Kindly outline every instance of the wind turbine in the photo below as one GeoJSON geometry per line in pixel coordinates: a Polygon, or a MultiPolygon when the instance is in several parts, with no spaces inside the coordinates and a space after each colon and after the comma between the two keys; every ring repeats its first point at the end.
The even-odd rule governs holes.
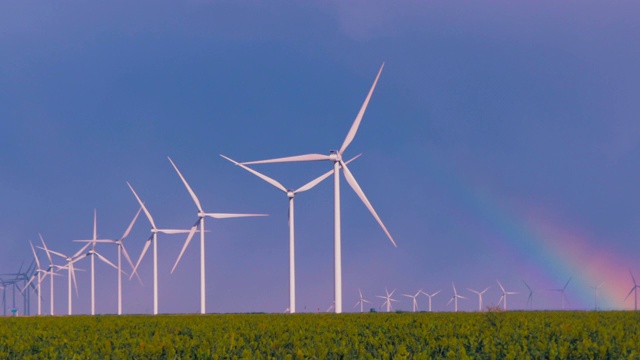
{"type": "MultiPolygon", "coordinates": [[[[134,266],[128,253],[123,243],[124,239],[127,238],[139,215],[143,208],[140,208],[127,228],[121,238],[117,240],[82,240],[78,242],[112,243],[116,245],[118,250],[118,259],[117,263],[118,275],[118,315],[122,315],[122,273],[125,273],[122,269],[121,260],[123,252],[126,259],[129,263],[132,269],[134,269],[134,266]]],[[[132,272],[132,276],[135,274],[138,278],[140,284],[143,284],[137,272],[132,272]]]]}
{"type": "Polygon", "coordinates": [[[523,282],[529,291],[528,297],[527,300],[527,305],[531,311],[533,307],[533,294],[534,292],[532,288],[523,280],[523,282]]]}
{"type": "Polygon", "coordinates": [[[54,275],[58,275],[53,273],[54,265],[52,258],[44,240],[41,234],[39,234],[42,243],[50,263],[48,268],[45,273],[44,277],[39,280],[43,282],[47,275],[51,276],[50,277],[50,315],[54,315],[54,275]]]}
{"type": "Polygon", "coordinates": [[[514,295],[519,293],[517,292],[510,292],[506,291],[502,284],[501,284],[498,279],[497,282],[502,291],[502,295],[498,303],[499,306],[500,302],[504,303],[503,304],[503,308],[506,312],[507,308],[507,296],[510,295],[514,295]]]}
{"type": "Polygon", "coordinates": [[[550,291],[555,291],[560,293],[561,295],[561,302],[562,310],[565,310],[565,300],[566,298],[565,291],[568,285],[572,278],[570,277],[566,283],[565,284],[563,288],[557,289],[550,289],[550,291]]]}
{"type": "Polygon", "coordinates": [[[133,193],[142,208],[152,227],[151,231],[151,235],[147,240],[136,264],[133,269],[130,279],[137,273],[137,269],[140,263],[147,251],[152,241],[153,243],[153,285],[154,315],[158,314],[158,277],[157,242],[157,233],[172,234],[188,233],[192,234],[194,230],[164,229],[158,229],[151,215],[146,207],[131,185],[127,181],[127,184],[133,193]]]}
{"type": "Polygon", "coordinates": [[[412,299],[412,311],[415,312],[418,310],[417,296],[419,296],[422,292],[422,290],[419,290],[418,292],[413,295],[405,294],[401,294],[404,296],[412,299]]]}
{"type": "Polygon", "coordinates": [[[390,294],[386,288],[385,289],[386,296],[382,296],[376,295],[376,297],[380,298],[385,299],[385,301],[380,307],[386,306],[386,311],[389,312],[391,311],[391,302],[396,302],[398,301],[392,298],[391,297],[396,290],[395,288],[390,294]]]}
{"type": "Polygon", "coordinates": [[[423,291],[422,292],[423,294],[429,298],[429,312],[433,311],[432,310],[432,298],[434,297],[442,291],[440,290],[439,290],[432,294],[429,294],[423,291]]]}
{"type": "MultiPolygon", "coordinates": [[[[86,257],[91,257],[91,315],[95,315],[95,257],[97,256],[100,260],[114,268],[119,271],[118,267],[117,267],[103,256],[96,251],[95,247],[98,242],[102,242],[105,240],[111,240],[109,239],[97,239],[97,213],[94,208],[94,220],[93,235],[93,239],[89,240],[73,240],[76,242],[88,242],[88,245],[92,245],[90,250],[82,256],[82,254],[78,254],[78,257],[73,260],[74,263],[86,257]]],[[[83,251],[88,247],[89,246],[84,246],[83,251]]]]}
{"type": "Polygon", "coordinates": [[[29,280],[25,286],[22,291],[28,290],[29,285],[31,284],[33,280],[37,279],[36,292],[37,297],[38,315],[41,315],[41,309],[42,309],[41,305],[40,284],[42,280],[41,277],[41,273],[45,273],[46,277],[46,270],[42,269],[34,247],[30,240],[30,245],[33,253],[36,264],[36,268],[34,273],[29,280]]]}
{"type": "Polygon", "coordinates": [[[598,291],[600,287],[605,283],[603,282],[595,286],[588,286],[593,289],[594,289],[594,306],[595,306],[594,310],[596,311],[599,309],[598,304],[598,291]]]}
{"type": "Polygon", "coordinates": [[[453,282],[452,281],[452,285],[454,293],[453,297],[451,298],[447,304],[448,305],[452,302],[454,302],[454,312],[457,312],[458,310],[458,299],[467,299],[466,297],[457,294],[457,291],[453,282]]]}
{"type": "MultiPolygon", "coordinates": [[[[286,194],[289,200],[288,222],[289,224],[289,243],[290,247],[289,251],[290,267],[290,313],[296,313],[295,294],[295,248],[294,225],[294,199],[296,194],[312,189],[314,187],[334,173],[334,170],[329,171],[306,184],[296,190],[292,190],[285,187],[279,182],[261,173],[231,159],[221,154],[220,156],[241,167],[282,191],[286,194]]],[[[348,164],[361,155],[358,155],[345,163],[348,164]]]]}
{"type": "Polygon", "coordinates": [[[72,282],[75,287],[76,295],[78,295],[78,291],[76,279],[75,274],[75,269],[72,264],[79,259],[82,252],[91,244],[87,244],[83,247],[72,256],[68,256],[59,252],[53,251],[55,250],[40,248],[47,252],[63,258],[67,261],[67,266],[56,266],[60,269],[66,269],[68,272],[68,315],[72,315],[72,282]]]}
{"type": "Polygon", "coordinates": [[[632,294],[630,293],[634,293],[634,310],[637,311],[638,309],[637,302],[638,298],[637,293],[637,289],[640,288],[640,285],[638,285],[635,278],[630,270],[629,272],[632,278],[634,284],[627,296],[626,295],[625,300],[632,294]]]}
{"type": "Polygon", "coordinates": [[[354,306],[354,308],[359,305],[360,305],[360,312],[363,313],[364,311],[364,303],[371,303],[371,302],[363,298],[363,297],[362,293],[360,289],[358,289],[360,297],[359,296],[359,300],[354,306]]]}
{"type": "Polygon", "coordinates": [[[483,307],[483,294],[491,287],[488,287],[483,290],[484,291],[479,291],[469,288],[467,289],[470,291],[478,295],[479,299],[479,311],[482,311],[483,307]]]}
{"type": "Polygon", "coordinates": [[[330,151],[330,155],[314,154],[309,154],[266,160],[244,162],[245,165],[284,162],[317,161],[332,161],[334,165],[334,262],[335,269],[334,273],[335,313],[342,313],[342,283],[341,238],[340,205],[340,169],[342,168],[347,182],[365,205],[384,231],[393,245],[397,247],[396,243],[369,201],[354,177],[346,165],[342,158],[345,151],[354,138],[381,73],[385,63],[383,63],[367,96],[339,151],[330,151]]]}
{"type": "MultiPolygon", "coordinates": [[[[192,238],[198,225],[200,229],[200,257],[201,267],[200,271],[201,309],[201,314],[206,314],[206,298],[205,275],[205,238],[204,234],[205,230],[205,217],[209,217],[217,219],[221,219],[247,217],[268,216],[265,214],[245,214],[223,213],[206,213],[203,209],[199,200],[173,161],[172,161],[170,157],[168,158],[184,184],[192,198],[198,210],[198,219],[192,228],[176,261],[176,262],[170,273],[173,273],[192,238]]],[[[291,311],[293,312],[296,310],[292,308],[291,311]]]]}

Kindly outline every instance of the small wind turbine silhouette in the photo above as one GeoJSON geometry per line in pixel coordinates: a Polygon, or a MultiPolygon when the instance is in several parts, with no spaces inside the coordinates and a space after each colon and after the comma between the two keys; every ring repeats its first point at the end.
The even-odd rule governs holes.
{"type": "Polygon", "coordinates": [[[483,294],[491,287],[487,287],[482,291],[477,291],[473,289],[469,288],[467,289],[470,291],[478,295],[479,301],[479,306],[478,311],[482,311],[483,307],[483,294]]]}
{"type": "Polygon", "coordinates": [[[404,296],[412,299],[412,311],[415,312],[419,309],[418,308],[417,298],[422,292],[422,290],[419,290],[418,292],[413,295],[405,294],[401,294],[404,296]]]}
{"type": "Polygon", "coordinates": [[[594,289],[594,310],[597,311],[599,310],[598,302],[598,298],[599,288],[605,283],[603,282],[595,286],[588,286],[593,289],[594,289]]]}
{"type": "Polygon", "coordinates": [[[528,297],[527,300],[527,304],[526,304],[530,311],[533,307],[533,294],[534,292],[532,288],[528,285],[526,281],[523,280],[523,282],[529,291],[528,297]]]}
{"type": "Polygon", "coordinates": [[[432,294],[429,294],[423,291],[422,292],[423,294],[429,298],[429,312],[433,311],[432,310],[432,298],[439,294],[442,291],[440,290],[439,290],[432,294]]]}
{"type": "Polygon", "coordinates": [[[364,304],[367,303],[372,303],[364,298],[360,289],[358,289],[359,293],[359,300],[354,306],[354,308],[360,305],[360,312],[363,313],[364,311],[364,304]]]}
{"type": "Polygon", "coordinates": [[[566,298],[565,291],[572,278],[570,277],[566,283],[565,284],[563,288],[557,289],[550,289],[550,291],[555,291],[560,293],[561,295],[561,309],[564,310],[565,310],[565,302],[566,298]]]}
{"type": "Polygon", "coordinates": [[[392,307],[391,302],[397,302],[397,300],[396,300],[391,297],[396,290],[395,288],[390,294],[386,288],[385,289],[386,296],[375,295],[379,298],[385,299],[385,302],[380,306],[381,308],[385,306],[386,306],[386,312],[390,312],[392,307]]]}
{"type": "Polygon", "coordinates": [[[454,312],[457,312],[458,310],[458,299],[467,299],[467,298],[461,295],[458,295],[455,286],[455,285],[452,281],[452,285],[454,292],[454,294],[447,304],[448,306],[452,301],[454,304],[454,312]]]}
{"type": "Polygon", "coordinates": [[[631,271],[630,269],[629,272],[633,281],[633,286],[628,294],[625,298],[625,302],[627,299],[631,294],[632,293],[634,293],[634,310],[637,311],[638,309],[637,302],[638,298],[637,293],[637,289],[640,288],[640,285],[637,284],[636,280],[631,271]]]}
{"type": "Polygon", "coordinates": [[[500,302],[504,303],[503,304],[503,308],[506,312],[507,308],[507,296],[510,295],[514,295],[519,293],[517,292],[509,292],[505,290],[505,289],[499,281],[497,279],[497,282],[502,291],[502,295],[498,303],[499,306],[500,302]]]}

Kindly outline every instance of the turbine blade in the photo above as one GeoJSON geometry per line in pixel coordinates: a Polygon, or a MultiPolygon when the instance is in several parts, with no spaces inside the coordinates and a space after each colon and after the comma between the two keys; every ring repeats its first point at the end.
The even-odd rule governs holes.
{"type": "Polygon", "coordinates": [[[255,217],[268,216],[268,214],[246,214],[226,213],[207,213],[206,216],[218,219],[232,218],[251,217],[255,217]]]}
{"type": "MultiPolygon", "coordinates": [[[[332,175],[334,172],[334,170],[330,170],[324,174],[304,185],[298,189],[294,191],[295,194],[309,190],[317,185],[328,177],[332,175]]],[[[347,161],[346,164],[348,164],[362,155],[363,154],[359,154],[347,161]]]]}
{"type": "Polygon", "coordinates": [[[171,273],[173,273],[190,242],[195,233],[197,228],[200,223],[200,218],[192,227],[179,255],[171,271],[171,273]]]}
{"type": "Polygon", "coordinates": [[[111,262],[103,256],[97,252],[94,251],[95,255],[97,255],[99,259],[106,263],[107,264],[111,266],[117,270],[118,270],[118,267],[111,262]]]}
{"type": "Polygon", "coordinates": [[[194,192],[187,182],[186,180],[178,169],[177,167],[170,157],[168,157],[169,160],[178,174],[187,189],[191,196],[198,209],[200,212],[204,212],[198,199],[194,192]]]}
{"type": "MultiPolygon", "coordinates": [[[[134,266],[128,252],[123,244],[120,244],[121,248],[122,246],[122,251],[126,259],[130,265],[133,271],[134,267],[134,266]]],[[[142,281],[138,273],[137,272],[132,272],[131,276],[136,275],[138,279],[138,280],[142,286],[142,281]]]]}
{"type": "Polygon", "coordinates": [[[34,247],[31,241],[30,242],[31,248],[36,262],[37,264],[37,268],[40,269],[41,267],[40,263],[38,258],[34,247]]]}
{"type": "Polygon", "coordinates": [[[497,282],[499,285],[499,286],[504,294],[505,290],[501,283],[500,283],[498,279],[497,282]]]}
{"type": "Polygon", "coordinates": [[[344,162],[340,162],[344,172],[346,180],[359,197],[382,228],[394,246],[397,247],[396,243],[371,204],[344,162]]]}
{"type": "Polygon", "coordinates": [[[127,182],[127,184],[133,193],[143,210],[153,228],[156,229],[156,226],[154,221],[150,213],[142,201],[129,182],[127,182]]]}
{"type": "Polygon", "coordinates": [[[76,258],[77,257],[87,249],[87,248],[92,244],[88,243],[84,246],[73,255],[72,258],[76,258]]]}
{"type": "Polygon", "coordinates": [[[236,165],[241,167],[247,171],[255,175],[270,184],[286,193],[288,190],[279,182],[261,173],[233,160],[232,159],[221,154],[220,155],[220,156],[228,160],[236,165]]]}
{"type": "Polygon", "coordinates": [[[139,215],[142,210],[142,207],[140,207],[137,212],[133,219],[124,233],[120,239],[120,241],[124,240],[129,234],[137,219],[139,215]]]}
{"type": "Polygon", "coordinates": [[[356,134],[361,121],[363,117],[371,97],[376,86],[379,78],[384,67],[384,62],[380,68],[378,73],[360,110],[350,130],[347,135],[339,152],[342,155],[346,149],[352,141],[356,134]]]}
{"type": "Polygon", "coordinates": [[[98,210],[94,209],[94,219],[93,236],[93,240],[96,240],[97,238],[97,211],[98,210]]]}
{"type": "Polygon", "coordinates": [[[50,262],[51,263],[52,263],[52,259],[45,242],[42,235],[40,233],[39,236],[41,240],[46,254],[50,262]]]}
{"type": "MultiPolygon", "coordinates": [[[[151,243],[153,235],[146,241],[146,242],[144,247],[138,260],[133,270],[133,273],[137,272],[137,269],[140,263],[147,251],[151,243]]],[[[131,274],[130,279],[131,281],[132,276],[131,274]]]]}
{"type": "Polygon", "coordinates": [[[301,155],[286,157],[264,160],[246,162],[240,163],[244,165],[272,163],[289,162],[316,161],[329,160],[331,159],[328,155],[316,154],[304,154],[306,155],[301,155]]]}
{"type": "Polygon", "coordinates": [[[76,294],[77,297],[79,294],[76,278],[75,273],[75,269],[73,266],[73,262],[71,262],[70,261],[69,266],[71,273],[72,280],[75,288],[76,294]]]}
{"type": "Polygon", "coordinates": [[[173,229],[158,229],[156,230],[160,233],[169,234],[174,234],[189,233],[190,231],[191,230],[173,229]]]}

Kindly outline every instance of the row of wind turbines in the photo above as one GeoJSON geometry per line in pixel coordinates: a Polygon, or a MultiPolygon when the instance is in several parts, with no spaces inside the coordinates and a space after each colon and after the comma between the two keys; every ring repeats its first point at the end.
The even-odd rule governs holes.
{"type": "MultiPolygon", "coordinates": [[[[95,257],[118,271],[118,314],[122,313],[122,278],[123,271],[121,258],[123,254],[131,267],[130,280],[135,276],[142,282],[137,273],[137,269],[151,245],[153,245],[153,313],[158,315],[158,234],[174,235],[179,234],[188,234],[171,272],[175,270],[196,232],[200,232],[200,313],[206,313],[205,248],[205,218],[221,219],[266,216],[266,214],[211,213],[204,210],[199,199],[174,162],[169,158],[171,164],[179,176],[197,208],[197,220],[189,229],[165,229],[157,227],[148,208],[130,183],[126,182],[141,207],[122,237],[117,240],[109,239],[97,239],[97,218],[94,210],[94,224],[93,239],[75,241],[87,243],[72,255],[67,255],[49,248],[41,235],[42,246],[31,247],[36,264],[36,269],[22,290],[23,293],[31,289],[38,294],[38,314],[41,314],[40,284],[49,276],[51,297],[50,303],[52,316],[53,310],[54,277],[59,276],[58,271],[67,271],[68,279],[68,313],[72,314],[72,288],[77,289],[74,264],[88,256],[91,260],[91,314],[95,314],[95,257]],[[142,210],[151,225],[151,232],[137,261],[134,265],[123,243],[139,215],[142,210]],[[118,264],[116,265],[96,251],[96,244],[109,243],[118,246],[118,264]],[[45,252],[49,265],[43,268],[35,248],[45,252]],[[65,259],[65,265],[55,265],[52,255],[65,259]]],[[[289,255],[290,268],[289,291],[289,312],[296,313],[295,264],[294,198],[297,194],[310,190],[324,180],[333,175],[334,181],[334,310],[338,314],[343,311],[342,296],[341,214],[340,209],[340,171],[342,171],[347,182],[371,213],[394,246],[396,243],[346,164],[356,159],[358,155],[345,162],[343,155],[355,137],[370,100],[384,67],[383,63],[356,117],[339,150],[331,150],[328,155],[314,153],[271,159],[243,162],[238,162],[226,156],[220,156],[265,181],[285,193],[289,200],[289,255]],[[289,189],[276,180],[267,176],[248,166],[249,165],[308,161],[328,161],[333,163],[332,169],[314,179],[296,190],[289,189]]]]}

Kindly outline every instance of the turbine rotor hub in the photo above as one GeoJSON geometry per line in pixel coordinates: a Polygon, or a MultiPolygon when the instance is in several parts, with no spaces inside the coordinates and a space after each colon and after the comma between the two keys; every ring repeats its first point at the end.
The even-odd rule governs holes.
{"type": "Polygon", "coordinates": [[[288,198],[293,198],[295,197],[295,193],[291,190],[287,190],[287,194],[288,198]]]}
{"type": "Polygon", "coordinates": [[[342,160],[341,155],[339,152],[334,150],[335,151],[330,151],[329,158],[332,161],[337,162],[342,160]]]}

